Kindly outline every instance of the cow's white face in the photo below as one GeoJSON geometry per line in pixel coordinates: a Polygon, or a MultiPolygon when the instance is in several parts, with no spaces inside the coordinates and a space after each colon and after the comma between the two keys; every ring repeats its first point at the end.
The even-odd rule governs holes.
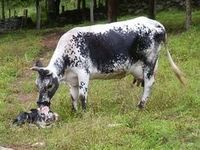
{"type": "Polygon", "coordinates": [[[37,102],[39,106],[43,105],[48,106],[50,105],[50,101],[52,97],[53,97],[59,86],[59,84],[57,76],[54,75],[54,73],[47,69],[47,68],[35,66],[35,67],[30,68],[35,71],[38,71],[39,76],[37,77],[36,81],[36,85],[38,89],[39,93],[39,96],[37,102]]]}

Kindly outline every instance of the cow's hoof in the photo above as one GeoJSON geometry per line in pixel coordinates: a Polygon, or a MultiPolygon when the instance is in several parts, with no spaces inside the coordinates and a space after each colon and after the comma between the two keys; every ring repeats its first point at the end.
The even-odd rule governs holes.
{"type": "Polygon", "coordinates": [[[144,101],[140,101],[137,106],[139,107],[137,108],[144,109],[145,105],[145,102],[144,101]]]}

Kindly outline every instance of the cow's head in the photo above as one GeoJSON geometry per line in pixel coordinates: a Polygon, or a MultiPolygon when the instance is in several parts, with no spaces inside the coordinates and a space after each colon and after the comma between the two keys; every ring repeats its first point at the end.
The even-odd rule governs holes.
{"type": "Polygon", "coordinates": [[[36,80],[36,85],[39,91],[39,96],[37,102],[38,106],[50,106],[50,101],[53,96],[58,88],[59,86],[58,78],[57,75],[47,68],[42,65],[40,61],[38,61],[35,66],[30,69],[36,71],[37,71],[39,75],[36,80]]]}

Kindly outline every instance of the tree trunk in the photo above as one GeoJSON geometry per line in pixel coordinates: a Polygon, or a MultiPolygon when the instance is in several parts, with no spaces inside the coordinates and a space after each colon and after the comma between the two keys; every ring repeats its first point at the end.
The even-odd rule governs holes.
{"type": "Polygon", "coordinates": [[[81,12],[83,21],[84,20],[86,20],[86,14],[85,10],[86,8],[86,4],[85,0],[82,0],[82,11],[81,12]]]}
{"type": "Polygon", "coordinates": [[[48,22],[48,0],[45,0],[45,12],[47,19],[48,22]]]}
{"type": "Polygon", "coordinates": [[[28,9],[24,9],[23,16],[24,16],[23,21],[23,26],[25,26],[26,28],[27,24],[28,13],[28,9]]]}
{"type": "Polygon", "coordinates": [[[84,10],[86,8],[86,4],[85,0],[82,0],[82,9],[84,10]]]}
{"type": "Polygon", "coordinates": [[[81,8],[81,0],[77,0],[77,9],[80,10],[81,8]]]}
{"type": "Polygon", "coordinates": [[[48,12],[47,19],[48,17],[48,22],[51,23],[54,21],[55,17],[56,17],[54,7],[55,9],[54,4],[54,0],[48,0],[48,12]]]}
{"type": "Polygon", "coordinates": [[[108,22],[116,22],[117,20],[117,16],[118,10],[117,12],[118,8],[118,0],[108,0],[108,9],[107,13],[108,17],[108,22]]]}
{"type": "Polygon", "coordinates": [[[156,18],[156,0],[149,0],[149,18],[154,19],[156,18]]]}
{"type": "MultiPolygon", "coordinates": [[[[105,0],[105,7],[108,11],[108,0],[105,0]]],[[[103,6],[103,5],[102,4],[102,6],[103,6]]]]}
{"type": "Polygon", "coordinates": [[[65,6],[63,4],[62,7],[61,13],[64,13],[65,9],[65,6]]]}
{"type": "Polygon", "coordinates": [[[59,14],[59,12],[60,0],[48,0],[48,21],[51,23],[55,22],[55,21],[57,18],[59,14]]]}
{"type": "Polygon", "coordinates": [[[11,18],[11,9],[9,9],[9,18],[11,18]]]}
{"type": "Polygon", "coordinates": [[[103,5],[101,1],[102,0],[98,0],[98,8],[101,8],[103,5]]]}
{"type": "Polygon", "coordinates": [[[93,4],[94,2],[94,9],[98,8],[97,7],[97,0],[94,0],[93,4]]]}
{"type": "Polygon", "coordinates": [[[36,0],[36,29],[40,30],[38,29],[40,29],[41,21],[41,9],[39,1],[40,0],[36,0]]]}
{"type": "Polygon", "coordinates": [[[59,15],[59,12],[60,8],[59,10],[60,6],[59,8],[60,4],[60,0],[54,0],[55,2],[55,7],[56,5],[55,9],[56,15],[59,15]]]}
{"type": "Polygon", "coordinates": [[[93,25],[94,21],[94,0],[91,0],[90,5],[90,21],[93,25]]]}
{"type": "Polygon", "coordinates": [[[1,0],[2,10],[2,20],[5,20],[5,1],[3,0],[1,0]]]}
{"type": "Polygon", "coordinates": [[[17,11],[15,9],[14,11],[14,17],[18,16],[17,15],[17,11]]]}
{"type": "Polygon", "coordinates": [[[81,6],[81,0],[77,0],[77,9],[80,10],[81,6]]]}
{"type": "Polygon", "coordinates": [[[187,31],[191,26],[192,20],[192,13],[191,0],[187,0],[185,1],[186,11],[186,18],[185,27],[187,31]]]}

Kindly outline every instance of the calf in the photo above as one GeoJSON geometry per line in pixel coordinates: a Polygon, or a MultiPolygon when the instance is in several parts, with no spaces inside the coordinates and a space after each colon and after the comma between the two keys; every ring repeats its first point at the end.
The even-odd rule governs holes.
{"type": "MultiPolygon", "coordinates": [[[[69,85],[72,102],[72,106],[73,110],[77,110],[77,102],[79,98],[81,100],[82,108],[86,110],[86,102],[88,91],[89,80],[94,79],[108,79],[121,78],[129,74],[133,75],[137,80],[144,83],[144,88],[142,97],[138,104],[139,108],[143,108],[149,96],[154,80],[154,76],[158,63],[158,56],[161,45],[166,39],[166,32],[164,26],[158,22],[144,17],[140,17],[135,19],[119,22],[108,24],[96,25],[84,27],[79,27],[72,29],[63,35],[60,39],[53,55],[47,67],[43,67],[39,65],[32,67],[32,70],[38,71],[39,75],[36,81],[36,83],[39,89],[39,98],[37,102],[39,106],[44,105],[50,105],[50,101],[58,88],[61,81],[65,81],[69,85]]],[[[169,59],[174,71],[181,80],[181,75],[179,71],[168,52],[169,59]]]]}

